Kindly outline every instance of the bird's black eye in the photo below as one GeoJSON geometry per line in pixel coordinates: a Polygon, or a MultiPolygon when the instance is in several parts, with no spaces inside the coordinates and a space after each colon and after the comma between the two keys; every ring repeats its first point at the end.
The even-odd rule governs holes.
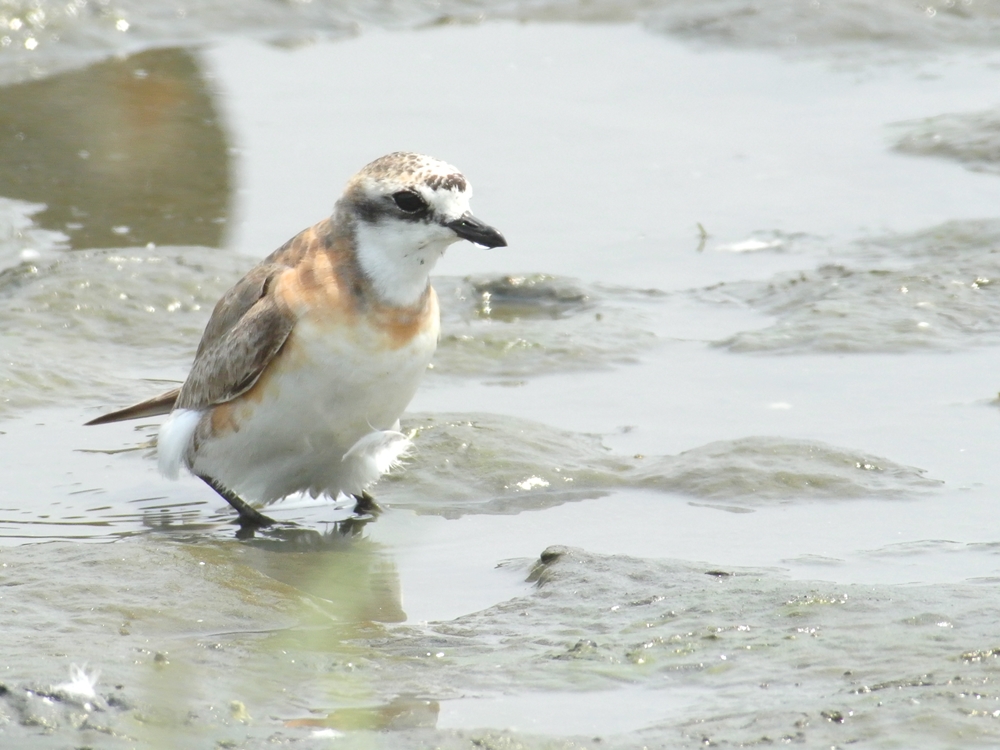
{"type": "Polygon", "coordinates": [[[427,208],[427,204],[417,193],[407,190],[396,192],[391,196],[398,207],[405,212],[410,213],[415,213],[427,208]]]}

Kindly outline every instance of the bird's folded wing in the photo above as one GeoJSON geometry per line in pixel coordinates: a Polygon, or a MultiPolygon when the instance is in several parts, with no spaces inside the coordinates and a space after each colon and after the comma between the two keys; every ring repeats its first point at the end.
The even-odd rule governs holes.
{"type": "Polygon", "coordinates": [[[250,388],[287,338],[294,323],[293,315],[268,294],[271,281],[288,267],[284,265],[264,262],[251,270],[219,300],[213,311],[198,348],[192,370],[184,385],[123,409],[99,417],[85,424],[94,425],[167,414],[175,407],[199,409],[234,398],[250,388]]]}
{"type": "Polygon", "coordinates": [[[295,322],[295,315],[269,291],[271,280],[288,270],[286,266],[262,264],[251,271],[219,301],[207,326],[190,372],[177,399],[176,408],[201,409],[231,400],[250,389],[289,336],[295,322]]]}
{"type": "Polygon", "coordinates": [[[288,268],[282,265],[265,261],[250,270],[232,287],[217,302],[204,331],[196,353],[196,359],[207,349],[211,348],[235,326],[268,291],[273,278],[288,268]]]}

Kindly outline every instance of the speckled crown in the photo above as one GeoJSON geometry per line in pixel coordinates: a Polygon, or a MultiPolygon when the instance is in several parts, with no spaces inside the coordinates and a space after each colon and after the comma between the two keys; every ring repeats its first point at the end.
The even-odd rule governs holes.
{"type": "Polygon", "coordinates": [[[464,193],[469,187],[467,180],[455,166],[430,156],[409,152],[395,152],[376,159],[361,169],[352,182],[358,180],[400,185],[404,186],[422,184],[434,190],[452,190],[464,193]]]}

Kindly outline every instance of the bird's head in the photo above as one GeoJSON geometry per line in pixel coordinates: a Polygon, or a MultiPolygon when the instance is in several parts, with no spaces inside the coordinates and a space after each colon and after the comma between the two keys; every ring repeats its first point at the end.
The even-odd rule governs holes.
{"type": "Polygon", "coordinates": [[[359,263],[385,301],[397,305],[410,304],[424,292],[431,268],[448,246],[461,239],[492,248],[506,246],[506,240],[499,231],[477,219],[470,211],[471,185],[456,167],[437,159],[415,153],[397,152],[382,157],[368,164],[350,180],[335,209],[335,219],[349,227],[353,234],[359,263]]]}

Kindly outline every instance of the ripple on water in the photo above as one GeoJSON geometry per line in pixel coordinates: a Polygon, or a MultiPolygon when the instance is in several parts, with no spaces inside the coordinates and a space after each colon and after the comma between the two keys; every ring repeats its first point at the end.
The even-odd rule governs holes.
{"type": "Polygon", "coordinates": [[[0,379],[5,389],[0,411],[103,394],[106,400],[108,391],[130,394],[126,398],[143,394],[138,377],[163,377],[166,371],[189,363],[209,314],[219,296],[242,275],[249,263],[224,252],[203,248],[131,248],[106,251],[76,251],[19,263],[0,272],[0,307],[5,323],[0,379]]]}
{"type": "Polygon", "coordinates": [[[38,226],[32,217],[41,212],[46,208],[43,204],[32,203],[0,196],[0,274],[7,274],[23,263],[51,257],[56,252],[65,248],[68,238],[63,233],[44,229],[38,226]]]}
{"type": "Polygon", "coordinates": [[[975,171],[1000,172],[1000,110],[995,109],[977,112],[945,114],[928,118],[897,123],[892,126],[892,131],[898,136],[894,147],[905,154],[940,157],[952,159],[975,171]]]}
{"type": "Polygon", "coordinates": [[[966,0],[937,0],[916,4],[903,0],[855,0],[851,2],[798,2],[794,0],[781,0],[750,6],[740,0],[713,0],[705,3],[668,3],[643,15],[652,27],[683,36],[733,45],[793,51],[806,49],[847,48],[855,54],[859,51],[928,49],[958,44],[969,46],[995,47],[1000,36],[1000,13],[994,3],[966,0]]]}
{"type": "Polygon", "coordinates": [[[952,221],[924,231],[859,241],[852,250],[853,262],[823,265],[814,270],[783,273],[769,280],[718,284],[696,293],[701,299],[725,304],[735,301],[777,318],[770,327],[741,332],[717,344],[737,352],[902,352],[928,348],[949,349],[1000,342],[1000,293],[996,283],[1000,278],[1000,221],[976,221],[952,221]]]}
{"type": "Polygon", "coordinates": [[[614,364],[635,362],[640,353],[656,343],[656,335],[642,328],[643,320],[640,305],[654,302],[663,295],[659,292],[586,286],[574,281],[541,274],[524,276],[472,277],[463,279],[435,278],[434,283],[442,303],[442,338],[434,360],[434,373],[471,377],[518,377],[601,368],[614,364]]]}
{"type": "Polygon", "coordinates": [[[452,517],[473,513],[505,514],[554,506],[569,501],[600,496],[615,490],[637,488],[688,495],[737,512],[759,505],[810,500],[828,500],[870,497],[904,497],[931,491],[941,484],[925,477],[923,471],[855,450],[816,442],[774,437],[754,437],[714,442],[674,456],[626,456],[610,453],[598,436],[560,431],[536,422],[497,415],[410,415],[403,428],[415,430],[416,455],[404,474],[386,477],[378,487],[379,496],[392,505],[452,517]]]}
{"type": "Polygon", "coordinates": [[[4,54],[0,68],[0,84],[23,80],[122,53],[168,45],[197,46],[221,33],[240,33],[288,46],[355,35],[360,25],[378,25],[390,28],[418,28],[437,23],[478,23],[485,18],[524,21],[642,22],[654,31],[734,46],[785,50],[835,50],[846,47],[855,58],[859,51],[920,50],[958,45],[995,48],[1000,37],[1000,14],[993,3],[976,0],[930,0],[917,4],[904,0],[855,0],[851,2],[799,2],[795,0],[775,0],[748,8],[746,0],[714,0],[698,3],[650,3],[639,0],[592,2],[562,2],[555,0],[492,6],[460,0],[447,0],[431,5],[417,0],[383,3],[304,2],[276,4],[267,0],[245,0],[237,7],[220,0],[190,0],[180,11],[172,1],[120,0],[114,4],[97,3],[85,6],[60,0],[5,0],[0,20],[4,27],[4,54]]]}

